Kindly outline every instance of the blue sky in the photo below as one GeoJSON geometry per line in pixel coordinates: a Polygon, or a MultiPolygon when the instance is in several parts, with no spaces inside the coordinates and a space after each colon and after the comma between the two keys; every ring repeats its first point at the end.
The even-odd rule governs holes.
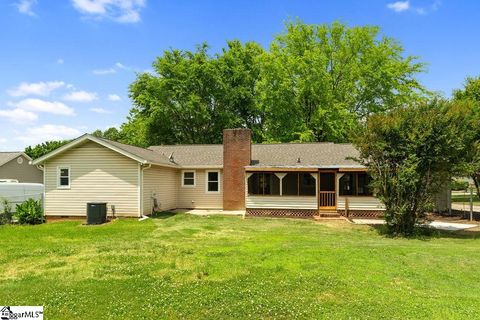
{"type": "Polygon", "coordinates": [[[461,86],[467,75],[480,75],[480,18],[480,1],[415,0],[405,1],[358,0],[354,1],[260,0],[221,1],[190,0],[0,0],[0,135],[0,150],[19,150],[28,145],[51,139],[72,138],[84,133],[119,125],[124,121],[131,106],[128,96],[128,86],[135,78],[135,72],[150,70],[152,61],[165,50],[171,48],[192,49],[197,44],[207,40],[214,52],[220,50],[227,40],[255,41],[266,47],[274,36],[283,30],[283,21],[298,18],[307,23],[327,23],[337,20],[353,25],[379,25],[384,34],[398,39],[403,45],[407,54],[416,55],[428,64],[427,72],[419,77],[426,87],[449,96],[452,90],[461,86]]]}

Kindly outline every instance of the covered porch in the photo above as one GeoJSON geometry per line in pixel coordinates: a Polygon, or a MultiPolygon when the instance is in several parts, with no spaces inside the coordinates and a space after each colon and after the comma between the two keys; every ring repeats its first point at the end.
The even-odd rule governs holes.
{"type": "Polygon", "coordinates": [[[375,210],[380,210],[381,204],[373,195],[368,186],[370,179],[365,169],[357,168],[271,168],[247,168],[245,176],[246,204],[247,212],[256,215],[293,216],[329,216],[348,215],[350,211],[366,210],[371,213],[375,210]]]}

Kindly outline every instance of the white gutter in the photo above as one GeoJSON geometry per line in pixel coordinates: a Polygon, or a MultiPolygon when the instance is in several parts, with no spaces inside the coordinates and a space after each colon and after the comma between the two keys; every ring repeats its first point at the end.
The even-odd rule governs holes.
{"type": "Polygon", "coordinates": [[[288,169],[299,169],[303,168],[312,169],[344,169],[342,168],[349,169],[363,169],[367,167],[360,165],[264,165],[260,166],[254,165],[249,165],[251,166],[246,166],[243,168],[248,169],[261,169],[274,168],[283,169],[281,168],[288,169]]]}
{"type": "Polygon", "coordinates": [[[178,165],[177,168],[184,169],[223,169],[223,165],[178,165]]]}
{"type": "MultiPolygon", "coordinates": [[[[148,219],[149,217],[144,215],[143,210],[143,197],[144,197],[143,193],[144,171],[151,168],[152,164],[148,164],[148,166],[146,167],[141,167],[143,166],[139,164],[140,171],[139,174],[139,187],[140,185],[139,192],[139,209],[140,207],[139,221],[142,221],[148,219]]],[[[147,164],[146,161],[143,163],[147,164]]]]}

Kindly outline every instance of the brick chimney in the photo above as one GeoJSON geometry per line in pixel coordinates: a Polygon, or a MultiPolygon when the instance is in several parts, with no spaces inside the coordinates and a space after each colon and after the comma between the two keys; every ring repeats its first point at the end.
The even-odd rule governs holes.
{"type": "Polygon", "coordinates": [[[251,130],[242,128],[240,129],[225,129],[223,132],[223,210],[238,210],[245,209],[245,171],[244,166],[250,165],[251,159],[251,130]]]}

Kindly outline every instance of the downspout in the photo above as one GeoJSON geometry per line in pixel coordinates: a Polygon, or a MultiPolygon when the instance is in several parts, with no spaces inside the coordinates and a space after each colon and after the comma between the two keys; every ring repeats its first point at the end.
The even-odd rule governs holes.
{"type": "Polygon", "coordinates": [[[151,168],[152,164],[148,164],[148,166],[143,167],[143,163],[141,166],[140,164],[140,193],[139,197],[140,201],[140,216],[139,221],[142,221],[148,219],[149,217],[144,215],[143,200],[144,195],[143,194],[144,175],[144,171],[151,168]]]}
{"type": "MultiPolygon", "coordinates": [[[[45,206],[46,198],[46,191],[45,187],[46,183],[45,178],[46,180],[46,169],[45,164],[43,165],[36,165],[37,169],[42,170],[43,178],[43,185],[42,202],[42,206],[44,218],[45,218],[46,212],[45,213],[46,205],[45,206]]],[[[31,162],[30,163],[31,165],[31,162]]]]}

